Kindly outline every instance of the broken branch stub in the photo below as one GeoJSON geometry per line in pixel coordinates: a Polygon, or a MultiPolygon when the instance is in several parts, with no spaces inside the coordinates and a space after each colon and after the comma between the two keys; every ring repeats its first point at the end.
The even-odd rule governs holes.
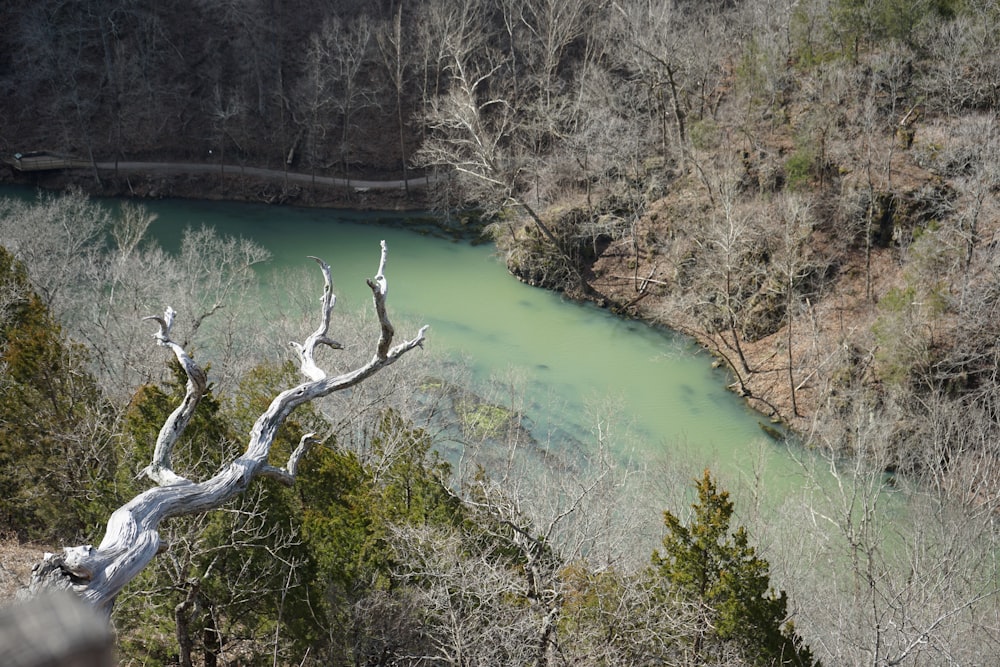
{"type": "Polygon", "coordinates": [[[256,476],[269,477],[290,485],[295,481],[300,461],[317,441],[314,433],[305,435],[283,468],[268,464],[269,451],[280,426],[297,406],[358,384],[423,344],[427,326],[421,327],[416,336],[392,347],[394,331],[385,309],[387,285],[385,274],[387,247],[382,240],[378,274],[369,283],[381,328],[375,354],[367,364],[330,378],[315,361],[315,350],[321,344],[340,350],[341,345],[328,336],[331,312],[335,303],[329,264],[317,259],[324,277],[320,325],[302,344],[293,343],[305,381],[277,395],[254,423],[245,451],[210,478],[198,483],[176,474],[171,467],[171,454],[207,388],[206,374],[170,336],[174,313],[169,307],[162,316],[148,317],[160,326],[154,337],[159,345],[170,348],[187,375],[187,391],[182,402],[166,420],[158,436],[152,462],[143,472],[158,485],[141,493],[112,513],[102,542],[95,548],[90,545],[66,548],[59,554],[49,554],[33,569],[31,581],[21,596],[29,596],[45,588],[66,588],[108,613],[118,593],[144,569],[161,548],[158,527],[163,520],[184,514],[203,513],[216,508],[243,491],[256,476]]]}

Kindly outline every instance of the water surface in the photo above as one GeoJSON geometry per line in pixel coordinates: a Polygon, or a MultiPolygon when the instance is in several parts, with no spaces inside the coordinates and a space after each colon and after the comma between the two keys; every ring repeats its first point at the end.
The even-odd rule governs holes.
{"type": "MultiPolygon", "coordinates": [[[[280,207],[227,202],[160,200],[142,202],[157,218],[150,232],[168,250],[177,250],[184,228],[210,226],[222,234],[250,238],[271,251],[273,259],[261,270],[263,299],[282,299],[273,289],[271,275],[295,269],[315,270],[307,255],[320,257],[331,265],[339,309],[358,310],[370,308],[370,293],[364,281],[377,271],[380,239],[388,241],[389,310],[400,336],[412,335],[420,324],[430,324],[426,349],[467,363],[480,383],[496,376],[513,376],[524,380],[528,415],[541,440],[575,439],[575,445],[592,441],[594,404],[609,406],[615,434],[630,430],[634,436],[611,443],[619,455],[642,463],[681,462],[691,471],[709,467],[730,477],[761,476],[770,492],[793,489],[802,482],[800,467],[788,455],[783,445],[770,441],[759,426],[766,420],[725,388],[731,379],[712,365],[712,358],[683,336],[615,316],[592,305],[571,302],[554,293],[524,285],[509,275],[490,244],[475,244],[413,230],[412,218],[400,214],[280,207]]],[[[31,190],[4,187],[2,195],[33,196],[31,190]]]]}
{"type": "MultiPolygon", "coordinates": [[[[479,245],[408,230],[394,214],[272,207],[243,204],[187,201],[158,201],[145,204],[159,216],[153,231],[167,248],[176,247],[181,230],[189,226],[211,225],[221,233],[249,237],[272,252],[271,271],[312,266],[306,255],[319,256],[331,264],[339,308],[366,308],[371,298],[364,281],[377,271],[380,239],[388,241],[389,307],[394,321],[429,324],[428,349],[466,359],[479,379],[510,372],[527,380],[531,419],[543,429],[561,429],[578,434],[589,430],[587,405],[605,400],[620,408],[620,421],[633,427],[638,437],[617,446],[641,459],[653,459],[663,452],[683,453],[694,465],[730,468],[729,472],[749,471],[758,461],[762,444],[761,417],[726,389],[728,375],[712,366],[712,359],[684,337],[634,321],[623,320],[595,306],[571,302],[554,293],[524,285],[509,275],[489,244],[479,245]]],[[[792,474],[797,466],[778,452],[766,464],[778,477],[792,474]]],[[[398,326],[402,335],[413,333],[398,326]]]]}

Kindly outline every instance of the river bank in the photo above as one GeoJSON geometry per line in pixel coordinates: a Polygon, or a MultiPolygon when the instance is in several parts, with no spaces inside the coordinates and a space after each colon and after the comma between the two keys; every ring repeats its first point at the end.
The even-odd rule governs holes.
{"type": "MultiPolygon", "coordinates": [[[[367,211],[426,212],[433,205],[433,192],[426,177],[412,179],[410,183],[372,177],[354,180],[338,179],[231,165],[200,165],[196,172],[176,163],[122,163],[119,169],[111,169],[109,164],[99,163],[100,171],[82,169],[25,174],[4,170],[0,182],[51,190],[78,188],[92,196],[156,200],[170,198],[215,201],[228,201],[311,208],[340,208],[367,211]]],[[[674,303],[664,281],[658,278],[663,258],[650,251],[637,263],[630,243],[609,245],[579,269],[585,274],[589,289],[562,290],[563,297],[608,309],[620,316],[676,331],[691,338],[719,359],[720,365],[736,368],[725,352],[725,339],[705,332],[683,306],[674,303]]],[[[772,340],[766,339],[745,345],[743,351],[755,372],[736,378],[728,387],[746,400],[749,405],[771,421],[780,422],[794,431],[806,429],[819,397],[806,386],[800,388],[794,401],[775,358],[772,340]]],[[[440,227],[448,236],[478,237],[482,232],[481,221],[472,216],[440,227]]],[[[639,221],[644,238],[666,234],[656,212],[661,205],[639,221]]],[[[510,273],[525,282],[513,269],[510,273]]]]}
{"type": "Polygon", "coordinates": [[[875,346],[870,334],[878,315],[877,300],[894,286],[899,274],[890,249],[873,249],[870,259],[871,298],[865,294],[863,257],[815,240],[823,234],[817,222],[804,223],[803,240],[797,246],[777,247],[767,210],[750,201],[745,228],[734,231],[714,215],[711,194],[694,179],[677,178],[659,198],[651,199],[612,193],[586,201],[568,201],[541,214],[549,227],[560,233],[562,251],[556,252],[538,237],[531,224],[505,225],[496,242],[510,272],[523,282],[560,291],[566,298],[593,303],[618,315],[674,331],[691,338],[716,358],[718,366],[730,372],[728,387],[764,417],[802,435],[814,427],[819,412],[840,389],[835,383],[853,379],[869,381],[875,346]],[[782,281],[779,264],[771,259],[781,251],[795,257],[793,294],[782,281]],[[724,254],[718,248],[730,244],[724,254]]]}
{"type": "Polygon", "coordinates": [[[161,162],[99,162],[92,168],[29,172],[20,172],[14,169],[0,170],[0,183],[36,187],[47,190],[62,190],[74,186],[92,196],[149,199],[179,198],[256,203],[322,208],[349,208],[359,210],[418,211],[430,209],[432,203],[426,175],[411,175],[405,180],[378,174],[367,174],[362,178],[337,178],[300,172],[276,170],[243,165],[161,162]]]}

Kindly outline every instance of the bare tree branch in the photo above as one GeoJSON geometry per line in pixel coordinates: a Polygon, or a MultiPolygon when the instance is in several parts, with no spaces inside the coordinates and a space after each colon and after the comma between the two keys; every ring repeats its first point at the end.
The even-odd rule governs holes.
{"type": "Polygon", "coordinates": [[[427,327],[422,327],[415,337],[391,348],[394,332],[385,308],[387,282],[385,277],[386,245],[383,240],[378,273],[369,283],[380,322],[380,335],[375,355],[364,365],[334,377],[328,377],[316,364],[313,355],[318,344],[340,347],[327,336],[330,315],[334,302],[328,265],[318,260],[324,275],[321,325],[303,344],[295,346],[300,358],[300,369],[307,380],[275,397],[253,426],[245,452],[207,480],[196,483],[176,475],[170,468],[170,455],[172,448],[188,423],[206,387],[205,374],[169,336],[174,313],[168,308],[163,318],[153,317],[160,327],[155,336],[159,344],[171,348],[188,375],[188,389],[182,404],[167,420],[158,438],[153,461],[145,473],[160,485],[142,492],[111,515],[104,538],[97,548],[87,545],[63,549],[62,554],[49,554],[34,568],[27,595],[48,587],[69,588],[98,608],[108,612],[118,594],[152,559],[162,548],[158,526],[166,519],[185,514],[202,513],[218,508],[235,495],[242,493],[256,476],[272,477],[288,484],[293,484],[300,460],[315,441],[312,433],[304,437],[283,469],[268,465],[270,449],[280,427],[295,408],[310,401],[356,385],[422,344],[427,327]]]}
{"type": "Polygon", "coordinates": [[[168,417],[159,433],[155,447],[152,462],[143,472],[153,481],[162,486],[191,483],[190,481],[174,473],[170,460],[173,448],[179,437],[190,421],[207,387],[207,378],[204,372],[193,360],[181,346],[170,339],[170,333],[176,312],[168,306],[162,318],[158,316],[150,316],[143,319],[156,321],[159,325],[159,330],[152,336],[157,340],[157,344],[168,348],[172,351],[188,377],[185,396],[181,404],[168,417]]]}

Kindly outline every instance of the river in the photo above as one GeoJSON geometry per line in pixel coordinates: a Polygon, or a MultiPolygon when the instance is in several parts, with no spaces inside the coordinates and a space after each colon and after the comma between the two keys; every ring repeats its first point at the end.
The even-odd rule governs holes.
{"type": "Polygon", "coordinates": [[[594,306],[569,301],[554,293],[524,285],[509,275],[491,245],[457,241],[407,227],[406,218],[399,214],[277,207],[250,204],[176,200],[144,202],[158,217],[152,232],[168,250],[176,247],[184,227],[213,226],[219,233],[250,238],[271,251],[273,260],[261,272],[266,284],[269,272],[312,266],[306,255],[316,255],[331,264],[339,308],[358,309],[369,307],[370,295],[364,281],[377,270],[380,239],[386,239],[389,249],[387,272],[390,289],[389,309],[401,335],[429,323],[427,350],[467,362],[478,381],[510,374],[524,379],[530,420],[539,430],[583,438],[593,425],[588,422],[588,406],[601,402],[615,406],[619,432],[627,425],[634,436],[613,445],[619,455],[647,463],[665,457],[683,461],[693,470],[709,467],[740,476],[763,464],[773,485],[782,486],[796,478],[798,466],[788,458],[783,446],[770,440],[759,426],[767,421],[727,389],[728,374],[712,366],[712,358],[687,338],[634,321],[624,320],[594,306]]]}
{"type": "MultiPolygon", "coordinates": [[[[210,225],[222,234],[248,237],[270,250],[274,258],[261,270],[263,299],[279,298],[268,285],[270,274],[300,267],[315,271],[307,255],[319,256],[331,263],[339,309],[360,310],[371,305],[365,281],[377,270],[379,239],[388,241],[389,310],[401,335],[412,334],[420,324],[430,324],[426,351],[469,364],[478,382],[511,372],[524,379],[528,416],[540,431],[561,433],[579,443],[587,443],[589,405],[599,402],[614,406],[621,424],[631,426],[635,436],[612,444],[617,455],[644,464],[666,463],[692,477],[705,467],[713,468],[725,488],[735,490],[739,508],[764,510],[754,532],[778,549],[776,562],[793,599],[798,599],[804,624],[828,623],[831,615],[868,606],[894,623],[897,600],[932,581],[936,599],[939,582],[957,580],[962,600],[986,600],[985,618],[995,617],[991,596],[996,577],[991,519],[980,533],[977,521],[939,524],[938,519],[952,520],[949,511],[910,517],[908,495],[872,476],[856,486],[849,473],[836,480],[818,468],[810,481],[785,445],[770,440],[759,427],[766,421],[725,388],[729,379],[691,340],[520,284],[508,274],[490,246],[451,240],[409,229],[402,215],[288,208],[180,200],[143,202],[158,218],[151,231],[167,250],[176,249],[184,227],[210,225]],[[817,482],[833,491],[821,508],[790,506],[790,513],[772,513],[798,490],[817,482]],[[866,548],[860,570],[851,570],[851,559],[859,556],[858,543],[840,543],[840,528],[866,548]],[[764,493],[757,507],[747,505],[741,481],[764,493]],[[939,547],[947,549],[939,567],[936,556],[939,547]]],[[[948,609],[965,610],[967,602],[942,602],[948,609]]],[[[946,612],[928,625],[932,630],[953,612],[946,612]]],[[[909,616],[901,613],[899,627],[914,625],[909,616]]],[[[870,630],[862,617],[858,637],[870,630]]],[[[930,610],[941,608],[934,598],[930,610]]]]}
{"type": "MultiPolygon", "coordinates": [[[[725,388],[730,379],[691,339],[635,321],[624,320],[596,306],[569,301],[554,293],[524,285],[509,275],[490,244],[476,244],[431,233],[427,225],[414,229],[413,216],[393,213],[291,208],[240,203],[187,200],[147,200],[142,204],[158,217],[150,232],[166,250],[177,250],[184,228],[210,226],[222,234],[250,238],[270,251],[273,259],[260,270],[263,298],[282,298],[268,289],[272,273],[314,267],[307,255],[319,256],[331,265],[339,309],[358,310],[370,307],[370,293],[364,281],[376,272],[381,238],[388,242],[389,310],[400,335],[412,334],[420,324],[429,324],[426,350],[468,365],[475,381],[484,383],[497,376],[517,377],[524,385],[528,423],[534,425],[537,437],[558,448],[560,437],[585,446],[593,439],[593,405],[602,405],[616,436],[609,446],[619,457],[640,465],[681,466],[693,476],[708,466],[731,482],[747,475],[762,478],[769,494],[801,484],[801,470],[782,444],[772,441],[760,427],[768,421],[725,388]]],[[[2,188],[0,195],[32,196],[25,188],[2,188]]]]}

